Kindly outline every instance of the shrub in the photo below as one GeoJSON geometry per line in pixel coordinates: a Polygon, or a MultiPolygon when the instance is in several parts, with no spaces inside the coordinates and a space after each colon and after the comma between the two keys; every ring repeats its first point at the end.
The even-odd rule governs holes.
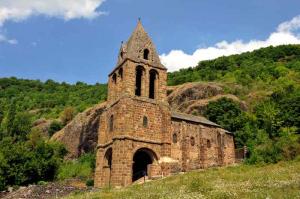
{"type": "Polygon", "coordinates": [[[300,155],[300,140],[299,135],[296,134],[296,128],[281,128],[279,133],[279,137],[275,139],[271,139],[268,137],[268,133],[261,131],[258,134],[258,136],[254,142],[255,143],[250,149],[250,158],[246,162],[251,164],[260,163],[275,163],[282,160],[292,160],[296,158],[300,155]]]}
{"type": "Polygon", "coordinates": [[[47,185],[48,183],[44,181],[41,181],[37,182],[37,185],[47,185]]]}
{"type": "Polygon", "coordinates": [[[53,134],[62,129],[63,125],[58,121],[56,121],[56,120],[52,122],[49,127],[48,134],[50,138],[53,134]]]}
{"type": "Polygon", "coordinates": [[[86,186],[90,187],[94,186],[94,180],[92,179],[88,179],[86,182],[86,186]]]}
{"type": "Polygon", "coordinates": [[[296,130],[297,132],[297,128],[293,127],[295,128],[282,128],[280,132],[280,136],[275,145],[275,147],[279,148],[281,153],[282,158],[285,160],[291,160],[295,159],[299,154],[300,156],[300,138],[298,134],[297,136],[296,130]]]}
{"type": "Polygon", "coordinates": [[[60,180],[68,179],[72,178],[87,179],[92,176],[94,171],[95,165],[95,159],[94,154],[84,154],[77,160],[68,161],[62,164],[59,169],[57,177],[60,180]]]}
{"type": "Polygon", "coordinates": [[[75,109],[72,107],[69,107],[65,108],[61,115],[61,119],[64,125],[68,124],[74,117],[75,115],[75,109]]]}
{"type": "Polygon", "coordinates": [[[65,150],[63,146],[57,143],[47,142],[41,139],[36,142],[28,142],[30,141],[22,142],[16,142],[15,138],[7,137],[0,141],[0,189],[4,189],[6,186],[19,185],[26,185],[32,183],[36,183],[39,181],[46,181],[53,180],[65,153],[65,150]]]}

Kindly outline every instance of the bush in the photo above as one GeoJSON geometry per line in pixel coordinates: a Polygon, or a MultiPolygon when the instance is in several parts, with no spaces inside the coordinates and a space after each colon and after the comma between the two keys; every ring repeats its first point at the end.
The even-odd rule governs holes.
{"type": "Polygon", "coordinates": [[[246,162],[252,164],[261,163],[275,163],[282,160],[292,160],[297,158],[300,154],[300,137],[296,133],[296,128],[281,128],[279,133],[279,137],[275,139],[269,139],[268,133],[261,131],[258,136],[254,142],[255,144],[250,149],[250,158],[246,162]]]}
{"type": "Polygon", "coordinates": [[[37,182],[37,185],[47,185],[48,183],[44,181],[41,181],[37,182]]]}
{"type": "Polygon", "coordinates": [[[247,117],[240,107],[239,104],[231,99],[227,98],[222,98],[215,101],[211,101],[207,106],[204,112],[204,116],[205,116],[210,120],[220,125],[224,128],[232,132],[236,132],[244,127],[245,123],[248,119],[247,117]]]}
{"type": "Polygon", "coordinates": [[[90,187],[94,186],[94,180],[92,179],[88,179],[86,182],[86,186],[90,187]]]}
{"type": "Polygon", "coordinates": [[[52,122],[49,127],[48,134],[50,138],[53,134],[62,129],[63,125],[58,121],[56,121],[56,120],[52,122]]]}
{"type": "Polygon", "coordinates": [[[69,107],[65,108],[61,115],[61,119],[64,125],[68,124],[74,117],[75,115],[75,109],[72,107],[69,107]]]}
{"type": "Polygon", "coordinates": [[[280,134],[280,136],[276,143],[275,147],[279,148],[281,153],[282,159],[285,160],[291,160],[295,159],[299,154],[300,156],[300,136],[298,135],[297,134],[297,128],[293,127],[295,128],[282,128],[279,134],[280,134]]]}
{"type": "Polygon", "coordinates": [[[59,169],[57,177],[59,180],[63,180],[72,178],[87,179],[94,175],[93,174],[95,166],[95,155],[93,154],[84,154],[77,160],[68,161],[62,164],[59,169]]]}
{"type": "Polygon", "coordinates": [[[63,146],[57,143],[47,142],[41,139],[36,142],[16,142],[15,138],[7,137],[0,141],[0,190],[4,189],[6,186],[19,185],[26,185],[32,183],[36,183],[39,181],[46,181],[53,180],[66,152],[63,146]]]}

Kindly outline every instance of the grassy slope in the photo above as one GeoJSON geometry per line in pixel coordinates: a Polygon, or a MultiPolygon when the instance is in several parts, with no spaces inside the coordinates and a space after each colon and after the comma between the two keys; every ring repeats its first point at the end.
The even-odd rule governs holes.
{"type": "Polygon", "coordinates": [[[194,171],[182,175],[178,175],[140,185],[135,185],[120,189],[104,189],[100,191],[92,193],[78,193],[68,197],[65,199],[76,199],[87,198],[91,199],[110,198],[156,198],[170,198],[174,199],[193,198],[281,198],[300,198],[300,162],[298,158],[298,161],[282,162],[276,164],[261,166],[242,165],[233,167],[221,168],[214,168],[203,171],[194,171]]]}

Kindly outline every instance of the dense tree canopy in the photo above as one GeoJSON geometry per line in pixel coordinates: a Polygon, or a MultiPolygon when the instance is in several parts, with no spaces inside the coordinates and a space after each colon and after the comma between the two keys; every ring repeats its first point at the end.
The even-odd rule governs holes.
{"type": "Polygon", "coordinates": [[[73,118],[75,114],[89,107],[106,99],[106,85],[97,84],[95,85],[89,85],[79,82],[74,85],[63,83],[58,83],[51,80],[44,82],[36,80],[27,80],[12,78],[2,78],[0,81],[0,191],[8,186],[17,185],[24,185],[41,181],[53,180],[56,176],[66,151],[60,144],[49,142],[39,129],[33,128],[34,121],[41,118],[52,119],[49,129],[49,136],[59,130],[73,118]]]}
{"type": "Polygon", "coordinates": [[[66,107],[73,107],[76,112],[80,112],[93,105],[106,99],[107,91],[107,86],[104,84],[89,85],[78,81],[74,86],[66,83],[58,83],[51,80],[44,82],[37,80],[25,80],[12,77],[13,78],[0,78],[0,105],[4,106],[4,109],[9,109],[8,105],[13,102],[16,106],[16,111],[19,112],[29,111],[33,113],[35,118],[39,118],[43,117],[50,118],[57,118],[66,107]]]}
{"type": "Polygon", "coordinates": [[[245,86],[257,83],[263,81],[267,84],[280,78],[291,75],[297,75],[299,78],[299,73],[295,74],[295,72],[300,72],[300,45],[284,45],[286,46],[271,47],[260,49],[253,52],[249,52],[238,55],[234,55],[226,57],[222,57],[212,60],[199,62],[197,66],[193,68],[192,67],[174,72],[168,74],[168,81],[169,85],[178,85],[186,82],[201,81],[220,81],[240,84],[245,86]]]}

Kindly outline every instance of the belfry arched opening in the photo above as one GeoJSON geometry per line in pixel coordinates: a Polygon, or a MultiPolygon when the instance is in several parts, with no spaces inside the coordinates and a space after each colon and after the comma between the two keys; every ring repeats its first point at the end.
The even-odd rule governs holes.
{"type": "Polygon", "coordinates": [[[143,148],[136,151],[133,157],[132,174],[132,181],[135,181],[141,178],[149,175],[149,166],[154,163],[157,159],[156,155],[152,150],[145,148],[143,148]]]}

